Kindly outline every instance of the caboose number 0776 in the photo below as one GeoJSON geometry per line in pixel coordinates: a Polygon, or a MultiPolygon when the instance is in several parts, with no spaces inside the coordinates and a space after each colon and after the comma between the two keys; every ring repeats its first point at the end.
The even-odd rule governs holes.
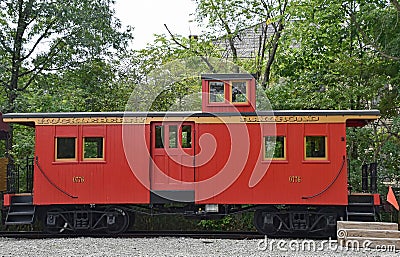
{"type": "MultiPolygon", "coordinates": [[[[289,234],[299,232],[310,235],[329,235],[336,229],[336,220],[375,220],[381,197],[375,193],[350,193],[348,182],[346,143],[346,127],[362,127],[379,117],[379,110],[340,110],[256,111],[255,80],[250,74],[204,74],[202,78],[202,112],[148,112],[60,113],[15,113],[3,114],[1,138],[7,137],[7,123],[19,123],[35,129],[35,155],[32,161],[32,187],[29,193],[19,193],[15,185],[15,172],[10,160],[7,173],[8,184],[3,203],[5,225],[31,224],[36,221],[40,222],[45,230],[52,233],[92,231],[106,231],[110,233],[120,233],[126,230],[133,221],[135,211],[146,209],[151,213],[179,213],[188,217],[209,218],[247,211],[254,211],[254,224],[258,231],[266,235],[289,234]]],[[[376,178],[376,165],[370,165],[372,178],[376,178]]]]}

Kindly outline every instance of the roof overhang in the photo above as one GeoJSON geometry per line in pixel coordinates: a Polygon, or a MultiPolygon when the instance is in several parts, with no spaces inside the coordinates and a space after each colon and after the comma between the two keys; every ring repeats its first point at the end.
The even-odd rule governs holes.
{"type": "Polygon", "coordinates": [[[82,112],[60,113],[15,113],[5,114],[3,118],[4,122],[21,124],[34,127],[36,125],[77,125],[84,124],[88,125],[111,124],[148,124],[155,121],[192,121],[198,123],[345,123],[347,127],[360,127],[364,126],[370,122],[379,118],[380,114],[378,110],[280,110],[278,111],[264,111],[248,113],[216,113],[194,112],[95,112],[82,112]]]}

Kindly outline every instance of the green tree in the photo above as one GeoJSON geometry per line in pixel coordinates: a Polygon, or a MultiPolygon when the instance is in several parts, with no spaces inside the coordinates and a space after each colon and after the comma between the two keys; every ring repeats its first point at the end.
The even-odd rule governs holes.
{"type": "Polygon", "coordinates": [[[3,88],[3,96],[8,97],[3,100],[2,112],[9,112],[19,111],[17,98],[33,84],[43,74],[51,74],[59,71],[72,70],[86,63],[96,60],[107,60],[116,52],[125,50],[128,42],[131,38],[130,29],[121,32],[121,23],[114,16],[114,12],[111,7],[113,0],[80,1],[72,0],[53,1],[49,0],[2,0],[0,4],[0,51],[1,55],[0,62],[0,81],[3,88]]]}
{"type": "Polygon", "coordinates": [[[118,60],[106,63],[100,60],[95,60],[81,64],[79,67],[72,70],[61,71],[43,76],[39,76],[35,82],[24,92],[19,97],[18,104],[20,111],[27,112],[75,112],[118,111],[123,111],[126,103],[132,90],[132,85],[129,81],[130,74],[125,74],[123,70],[121,62],[118,60]]]}
{"type": "Polygon", "coordinates": [[[398,130],[396,126],[400,111],[399,82],[399,76],[400,64],[397,58],[399,51],[398,37],[399,27],[395,21],[397,13],[392,4],[386,1],[335,1],[309,0],[307,1],[292,1],[291,12],[292,21],[287,24],[283,38],[284,44],[279,48],[275,67],[274,86],[266,91],[275,109],[369,109],[376,108],[381,111],[382,116],[379,121],[362,129],[348,129],[348,154],[352,161],[350,166],[353,186],[359,183],[361,165],[366,163],[379,162],[380,178],[399,176],[400,161],[398,157],[400,152],[400,146],[398,142],[398,130]]]}
{"type": "Polygon", "coordinates": [[[198,5],[197,10],[197,21],[202,22],[207,22],[208,36],[212,41],[216,43],[226,40],[233,63],[245,67],[248,71],[256,74],[260,79],[260,83],[264,89],[268,87],[271,77],[272,68],[285,26],[290,17],[288,10],[290,0],[239,0],[235,1],[219,0],[196,0],[198,5]],[[249,61],[244,59],[238,52],[238,46],[243,43],[241,37],[241,32],[252,27],[259,36],[257,49],[255,49],[254,58],[249,61]]]}
{"type": "MultiPolygon", "coordinates": [[[[222,63],[215,60],[220,60],[220,49],[216,48],[207,38],[201,36],[188,38],[173,34],[166,25],[169,36],[161,35],[156,35],[156,40],[144,49],[132,51],[131,56],[131,70],[135,75],[134,84],[139,85],[149,84],[148,91],[142,92],[152,96],[151,90],[157,89],[155,93],[158,94],[157,98],[152,104],[150,111],[165,111],[169,110],[178,111],[188,111],[201,110],[201,104],[200,99],[201,85],[199,77],[200,73],[214,73],[225,69],[221,67],[222,63]],[[150,82],[155,81],[161,81],[165,78],[173,78],[173,79],[162,88],[156,83],[153,88],[150,82]],[[162,73],[168,70],[167,74],[162,73]],[[187,96],[191,96],[189,101],[187,96]]],[[[146,96],[136,96],[136,100],[132,102],[131,109],[137,111],[148,111],[146,100],[139,101],[139,99],[147,99],[146,96]]]]}

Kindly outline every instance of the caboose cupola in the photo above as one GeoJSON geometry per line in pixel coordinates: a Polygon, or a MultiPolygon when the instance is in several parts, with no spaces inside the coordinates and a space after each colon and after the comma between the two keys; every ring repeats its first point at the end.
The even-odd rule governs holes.
{"type": "Polygon", "coordinates": [[[243,73],[244,74],[238,73],[234,74],[203,74],[201,78],[202,80],[202,112],[254,112],[256,108],[256,94],[255,79],[252,75],[243,73]]]}

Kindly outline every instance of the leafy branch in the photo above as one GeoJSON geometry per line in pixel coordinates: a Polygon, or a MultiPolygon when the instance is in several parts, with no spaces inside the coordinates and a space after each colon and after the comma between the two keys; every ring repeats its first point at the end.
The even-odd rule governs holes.
{"type": "MultiPolygon", "coordinates": [[[[381,48],[373,39],[369,37],[361,26],[356,17],[356,13],[351,10],[344,5],[343,4],[344,9],[346,12],[350,17],[356,28],[361,34],[363,38],[366,42],[369,45],[382,56],[388,59],[397,61],[400,60],[400,57],[394,56],[388,54],[384,51],[381,48]]],[[[392,0],[392,2],[396,2],[400,9],[400,6],[397,0],[392,0]]]]}
{"type": "Polygon", "coordinates": [[[216,71],[215,69],[208,59],[201,53],[196,50],[193,49],[188,47],[180,42],[179,41],[170,30],[166,24],[164,24],[164,26],[169,34],[172,40],[179,46],[186,50],[193,52],[195,55],[200,57],[206,64],[210,70],[211,72],[215,73],[216,71]]]}

